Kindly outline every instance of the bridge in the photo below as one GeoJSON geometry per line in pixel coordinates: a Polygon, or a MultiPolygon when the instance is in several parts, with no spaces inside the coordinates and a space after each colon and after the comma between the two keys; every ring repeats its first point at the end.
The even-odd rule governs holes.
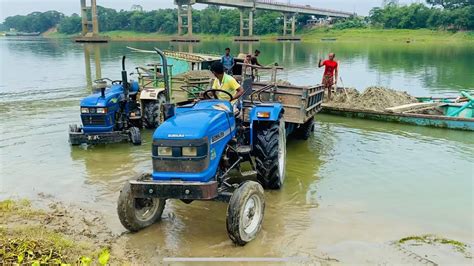
{"type": "Polygon", "coordinates": [[[192,26],[192,5],[197,4],[203,4],[214,5],[237,8],[240,10],[240,36],[235,39],[237,41],[258,41],[258,38],[253,36],[254,18],[254,13],[257,9],[270,11],[274,11],[283,13],[283,36],[278,38],[282,40],[296,40],[300,38],[295,36],[296,26],[296,15],[301,14],[310,15],[318,17],[347,18],[353,15],[353,13],[326,9],[317,8],[307,5],[301,5],[289,4],[268,0],[175,0],[175,3],[178,7],[178,37],[174,41],[198,41],[198,39],[193,37],[192,26]],[[291,22],[291,28],[288,27],[291,22]]]}
{"type": "MultiPolygon", "coordinates": [[[[296,18],[298,14],[312,15],[316,17],[347,18],[356,14],[353,13],[319,8],[306,5],[289,4],[270,0],[174,0],[174,4],[178,6],[178,35],[171,41],[186,42],[198,42],[200,39],[193,36],[192,6],[195,4],[204,4],[238,8],[240,12],[240,35],[234,39],[237,41],[259,41],[258,37],[254,36],[254,14],[257,9],[283,13],[283,35],[277,39],[282,40],[299,40],[300,37],[295,36],[296,28],[296,18]]],[[[96,0],[90,0],[90,6],[86,5],[87,0],[80,0],[81,4],[82,28],[82,36],[76,39],[76,41],[108,41],[98,35],[98,30],[97,7],[96,0]]]]}

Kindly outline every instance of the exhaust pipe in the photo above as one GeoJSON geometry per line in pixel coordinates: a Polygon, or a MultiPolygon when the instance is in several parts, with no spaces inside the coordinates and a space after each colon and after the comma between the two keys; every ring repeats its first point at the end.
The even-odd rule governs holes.
{"type": "Polygon", "coordinates": [[[128,75],[126,70],[125,68],[125,64],[126,56],[123,56],[122,59],[122,73],[121,71],[122,77],[122,85],[124,89],[124,94],[126,101],[128,101],[129,93],[129,84],[127,80],[128,79],[128,75]]]}
{"type": "Polygon", "coordinates": [[[169,82],[168,65],[167,59],[164,53],[159,49],[155,47],[155,51],[158,53],[161,58],[162,62],[162,69],[164,80],[165,88],[165,92],[166,104],[164,104],[164,115],[165,120],[175,115],[175,105],[171,103],[171,90],[169,82]]]}

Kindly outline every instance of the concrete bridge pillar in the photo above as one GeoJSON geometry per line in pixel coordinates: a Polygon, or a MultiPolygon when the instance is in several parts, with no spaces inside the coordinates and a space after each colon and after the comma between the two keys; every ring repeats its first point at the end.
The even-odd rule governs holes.
{"type": "Polygon", "coordinates": [[[96,35],[99,33],[99,28],[97,12],[97,7],[96,0],[91,0],[91,6],[92,20],[92,24],[93,34],[96,35]]]}
{"type": "Polygon", "coordinates": [[[235,41],[258,41],[258,38],[253,37],[254,33],[254,13],[255,9],[251,9],[239,8],[240,14],[240,36],[235,38],[235,41]]]}
{"type": "Polygon", "coordinates": [[[189,37],[193,35],[193,31],[192,26],[193,26],[192,17],[192,5],[178,5],[178,35],[181,35],[180,36],[185,34],[184,31],[185,30],[189,37]]]}
{"type": "Polygon", "coordinates": [[[296,23],[297,13],[283,13],[283,35],[277,38],[277,40],[284,41],[297,41],[301,39],[301,38],[296,36],[296,23]],[[291,29],[290,26],[290,22],[291,24],[291,29]]]}

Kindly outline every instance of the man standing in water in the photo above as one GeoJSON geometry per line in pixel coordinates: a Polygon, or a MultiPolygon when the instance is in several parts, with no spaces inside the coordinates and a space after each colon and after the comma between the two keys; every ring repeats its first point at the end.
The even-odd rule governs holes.
{"type": "Polygon", "coordinates": [[[331,99],[332,87],[337,84],[338,76],[338,62],[334,60],[335,56],[335,54],[334,53],[330,53],[328,57],[329,57],[329,59],[322,62],[321,58],[318,64],[319,68],[325,66],[325,70],[323,76],[322,85],[323,83],[324,88],[327,88],[328,92],[328,97],[330,101],[331,99]]]}
{"type": "Polygon", "coordinates": [[[234,60],[233,56],[230,55],[230,48],[226,48],[225,50],[225,54],[221,59],[221,63],[224,65],[225,73],[229,75],[233,75],[233,68],[235,64],[235,60],[234,60]]]}

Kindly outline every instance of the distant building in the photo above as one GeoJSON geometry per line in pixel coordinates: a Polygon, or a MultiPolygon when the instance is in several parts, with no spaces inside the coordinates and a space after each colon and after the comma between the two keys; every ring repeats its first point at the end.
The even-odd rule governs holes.
{"type": "Polygon", "coordinates": [[[143,7],[140,5],[138,5],[134,4],[133,6],[132,4],[131,11],[134,11],[143,12],[143,7]]]}

